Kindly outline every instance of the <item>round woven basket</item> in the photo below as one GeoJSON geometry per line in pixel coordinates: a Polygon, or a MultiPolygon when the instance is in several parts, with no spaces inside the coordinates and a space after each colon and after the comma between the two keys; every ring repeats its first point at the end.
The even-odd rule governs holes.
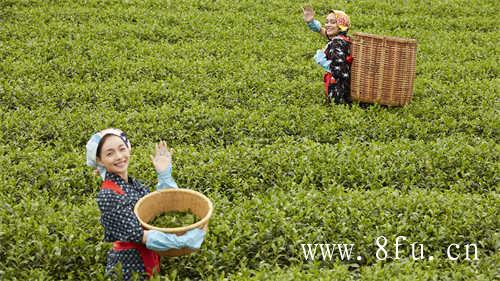
{"type": "MultiPolygon", "coordinates": [[[[153,192],[141,198],[135,205],[134,211],[142,226],[148,230],[154,230],[181,235],[187,231],[195,228],[199,228],[208,231],[208,223],[213,211],[213,204],[207,197],[200,193],[189,189],[167,189],[153,192]],[[197,216],[200,220],[193,224],[181,227],[173,228],[160,228],[147,224],[152,220],[163,212],[176,211],[187,212],[188,210],[197,216]]],[[[187,248],[173,249],[166,251],[158,251],[159,256],[176,256],[185,255],[194,252],[195,250],[187,248]]]]}

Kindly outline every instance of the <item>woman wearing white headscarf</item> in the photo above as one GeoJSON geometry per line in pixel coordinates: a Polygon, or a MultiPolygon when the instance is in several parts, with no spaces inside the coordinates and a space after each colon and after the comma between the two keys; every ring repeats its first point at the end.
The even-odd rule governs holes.
{"type": "MultiPolygon", "coordinates": [[[[101,215],[100,221],[104,228],[104,241],[113,242],[113,249],[108,252],[106,271],[112,276],[116,273],[117,265],[121,264],[121,268],[123,279],[128,280],[135,274],[139,274],[141,279],[150,278],[155,272],[159,272],[159,257],[153,250],[160,251],[183,248],[199,248],[204,240],[205,231],[198,229],[193,229],[180,236],[165,233],[153,230],[144,230],[133,211],[135,205],[139,199],[150,192],[149,188],[127,174],[131,152],[131,145],[125,134],[121,130],[110,128],[94,134],[87,143],[87,164],[98,171],[103,180],[97,199],[101,215]]],[[[172,151],[162,140],[156,147],[156,156],[150,156],[158,174],[158,180],[157,189],[170,188],[177,188],[177,185],[171,174],[172,170],[172,151]]]]}

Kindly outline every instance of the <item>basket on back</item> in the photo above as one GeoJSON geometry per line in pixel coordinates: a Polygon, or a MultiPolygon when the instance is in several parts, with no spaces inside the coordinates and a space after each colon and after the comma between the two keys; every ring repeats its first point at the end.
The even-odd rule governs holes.
{"type": "Polygon", "coordinates": [[[351,95],[353,100],[361,102],[374,103],[393,106],[402,106],[410,103],[413,93],[413,86],[415,77],[416,57],[416,51],[417,43],[415,39],[409,39],[375,35],[363,33],[354,33],[353,40],[351,46],[353,59],[351,69],[351,95]]]}

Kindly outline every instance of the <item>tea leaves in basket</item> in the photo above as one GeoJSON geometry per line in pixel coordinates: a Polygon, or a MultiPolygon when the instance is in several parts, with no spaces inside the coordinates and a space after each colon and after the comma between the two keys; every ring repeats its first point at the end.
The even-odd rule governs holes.
{"type": "Polygon", "coordinates": [[[149,223],[150,225],[161,228],[173,228],[187,226],[195,223],[200,219],[191,212],[191,209],[185,212],[181,211],[171,211],[159,214],[149,223]]]}

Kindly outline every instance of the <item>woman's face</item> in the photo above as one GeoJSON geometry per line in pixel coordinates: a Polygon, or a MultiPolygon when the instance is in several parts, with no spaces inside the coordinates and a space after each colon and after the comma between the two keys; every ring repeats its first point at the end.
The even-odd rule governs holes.
{"type": "Polygon", "coordinates": [[[97,162],[105,168],[108,172],[116,174],[121,176],[123,175],[127,175],[127,171],[129,163],[130,155],[130,151],[121,138],[115,135],[111,135],[105,139],[102,145],[100,155],[98,155],[97,162]]]}
{"type": "Polygon", "coordinates": [[[338,34],[340,30],[339,29],[336,22],[336,17],[334,13],[329,13],[326,18],[325,28],[326,34],[326,35],[330,37],[334,36],[338,34]]]}

